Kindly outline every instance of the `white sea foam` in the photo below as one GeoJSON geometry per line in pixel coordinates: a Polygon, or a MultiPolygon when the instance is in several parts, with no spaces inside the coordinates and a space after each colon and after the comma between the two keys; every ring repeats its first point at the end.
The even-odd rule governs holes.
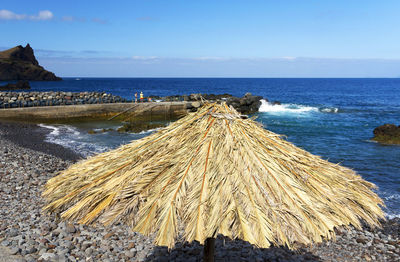
{"type": "Polygon", "coordinates": [[[400,200],[400,194],[393,194],[388,196],[382,197],[386,200],[400,200]]]}
{"type": "Polygon", "coordinates": [[[39,124],[40,127],[46,128],[52,130],[49,134],[49,135],[54,136],[55,136],[59,135],[59,127],[42,124],[39,124]]]}
{"type": "Polygon", "coordinates": [[[394,193],[391,191],[384,191],[379,194],[384,201],[387,207],[385,214],[386,217],[390,219],[395,218],[400,218],[400,212],[399,208],[400,194],[396,193],[394,193]]]}
{"type": "Polygon", "coordinates": [[[321,112],[326,113],[338,113],[339,109],[335,107],[323,107],[319,109],[321,112]]]}
{"type": "Polygon", "coordinates": [[[51,143],[58,144],[66,148],[72,149],[74,151],[86,157],[94,154],[104,152],[110,149],[109,147],[93,143],[88,142],[87,135],[82,133],[76,128],[72,126],[64,125],[49,125],[39,124],[39,126],[52,130],[46,137],[45,141],[51,143]]]}
{"type": "Polygon", "coordinates": [[[259,112],[265,112],[278,115],[289,114],[303,115],[308,114],[313,112],[332,113],[338,113],[339,109],[335,107],[322,107],[320,108],[316,107],[297,104],[274,104],[270,103],[263,99],[261,101],[262,103],[259,109],[259,112]]]}
{"type": "Polygon", "coordinates": [[[400,218],[400,214],[391,214],[385,213],[385,217],[389,219],[398,218],[400,218]]]}
{"type": "Polygon", "coordinates": [[[163,128],[164,127],[160,127],[158,128],[151,129],[145,130],[144,130],[138,133],[139,134],[145,134],[154,132],[159,130],[163,128]]]}
{"type": "Polygon", "coordinates": [[[295,104],[273,104],[268,102],[263,99],[261,101],[262,103],[259,109],[259,112],[266,112],[274,114],[302,114],[312,112],[318,112],[318,108],[316,107],[307,106],[295,104]]]}

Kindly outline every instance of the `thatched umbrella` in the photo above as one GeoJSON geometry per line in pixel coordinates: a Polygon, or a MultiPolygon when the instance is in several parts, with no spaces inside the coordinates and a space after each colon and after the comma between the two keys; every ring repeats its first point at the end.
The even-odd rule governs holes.
{"type": "Polygon", "coordinates": [[[339,225],[361,227],[360,219],[372,226],[379,225],[379,219],[385,217],[380,207],[384,202],[371,190],[375,186],[364,180],[351,169],[329,162],[307,152],[282,139],[276,134],[267,130],[251,119],[245,119],[232,108],[217,104],[206,104],[197,113],[188,115],[156,133],[111,151],[97,155],[75,164],[47,182],[43,196],[49,201],[44,210],[62,212],[62,218],[76,220],[83,224],[99,221],[107,225],[123,221],[137,231],[147,235],[156,231],[155,243],[173,248],[179,233],[188,242],[195,240],[209,245],[218,233],[233,239],[239,238],[266,249],[272,244],[295,248],[294,243],[310,244],[334,237],[334,227],[339,225]],[[185,231],[179,232],[180,226],[185,231]]]}

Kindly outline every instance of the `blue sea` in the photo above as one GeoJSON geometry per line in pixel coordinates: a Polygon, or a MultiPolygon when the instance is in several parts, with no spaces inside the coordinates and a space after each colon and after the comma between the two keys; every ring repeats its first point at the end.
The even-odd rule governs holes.
{"type": "MultiPolygon", "coordinates": [[[[374,183],[379,187],[378,192],[387,205],[386,212],[389,217],[400,216],[400,146],[382,145],[371,141],[374,128],[385,123],[394,123],[400,126],[400,79],[270,79],[208,78],[67,78],[60,82],[31,82],[32,90],[43,91],[51,90],[74,91],[106,91],[131,100],[135,92],[142,92],[146,95],[157,95],[162,96],[180,94],[203,93],[212,93],[217,94],[228,93],[241,97],[247,92],[265,97],[256,119],[268,129],[277,133],[286,135],[287,139],[296,145],[332,162],[339,163],[355,170],[365,179],[374,183]],[[271,105],[267,100],[272,101],[280,101],[282,105],[271,105]]],[[[43,126],[52,130],[47,139],[52,142],[61,144],[79,152],[86,156],[114,148],[131,140],[140,138],[150,134],[153,130],[136,134],[121,134],[111,131],[102,134],[90,135],[86,132],[93,128],[109,127],[116,124],[108,123],[91,123],[93,124],[43,126]]]]}

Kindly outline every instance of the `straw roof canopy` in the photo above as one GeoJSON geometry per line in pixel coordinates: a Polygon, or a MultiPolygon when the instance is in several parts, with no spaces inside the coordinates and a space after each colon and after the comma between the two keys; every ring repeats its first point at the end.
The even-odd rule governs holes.
{"type": "Polygon", "coordinates": [[[43,196],[49,201],[44,210],[62,212],[62,218],[76,220],[83,224],[97,221],[107,224],[125,222],[134,230],[146,235],[156,233],[156,244],[172,247],[180,234],[183,239],[190,242],[194,240],[204,243],[205,239],[220,234],[233,238],[239,238],[263,248],[273,245],[285,245],[292,249],[295,242],[309,244],[334,237],[334,226],[351,224],[361,229],[361,219],[372,226],[379,225],[378,219],[385,217],[380,207],[384,203],[371,189],[376,186],[364,180],[351,169],[326,161],[299,148],[281,138],[276,134],[265,129],[251,119],[244,119],[232,108],[217,104],[206,104],[197,113],[188,115],[156,133],[111,151],[97,155],[75,164],[47,182],[43,196]]]}

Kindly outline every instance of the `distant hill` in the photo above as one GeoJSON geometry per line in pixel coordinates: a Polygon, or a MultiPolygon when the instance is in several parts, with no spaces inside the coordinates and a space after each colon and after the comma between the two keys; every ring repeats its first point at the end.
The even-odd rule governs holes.
{"type": "Polygon", "coordinates": [[[27,80],[50,81],[57,81],[62,79],[58,77],[53,73],[44,69],[42,66],[40,66],[34,55],[33,50],[28,43],[25,48],[20,45],[10,49],[0,52],[0,81],[19,80],[27,80]]]}

